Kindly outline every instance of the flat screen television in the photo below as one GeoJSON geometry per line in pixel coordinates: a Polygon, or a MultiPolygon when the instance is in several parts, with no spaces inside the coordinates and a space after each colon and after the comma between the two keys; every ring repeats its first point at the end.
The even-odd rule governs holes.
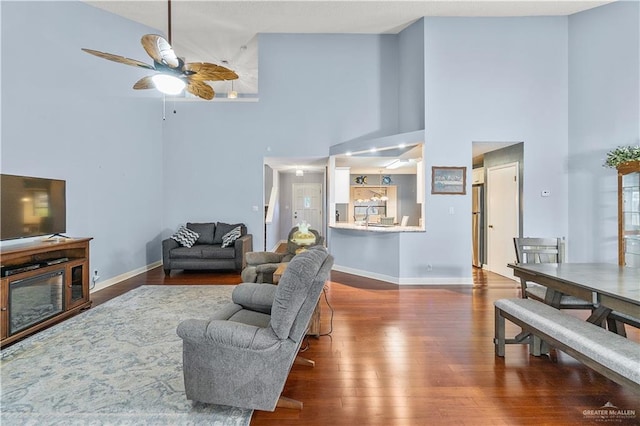
{"type": "Polygon", "coordinates": [[[61,234],[66,232],[66,182],[63,180],[1,174],[0,179],[0,240],[6,240],[39,236],[50,234],[61,234]]]}

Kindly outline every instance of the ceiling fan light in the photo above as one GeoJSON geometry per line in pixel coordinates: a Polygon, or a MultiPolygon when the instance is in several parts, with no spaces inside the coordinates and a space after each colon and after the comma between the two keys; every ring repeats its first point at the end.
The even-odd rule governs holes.
{"type": "Polygon", "coordinates": [[[163,74],[157,74],[152,77],[152,80],[157,90],[165,94],[170,95],[175,95],[180,94],[186,85],[184,81],[177,77],[171,75],[163,74]]]}

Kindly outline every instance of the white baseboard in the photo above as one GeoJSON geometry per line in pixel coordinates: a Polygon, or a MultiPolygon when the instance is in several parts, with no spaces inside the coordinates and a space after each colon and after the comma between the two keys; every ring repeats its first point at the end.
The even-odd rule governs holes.
{"type": "Polygon", "coordinates": [[[336,271],[343,272],[368,278],[387,282],[398,285],[456,285],[473,286],[473,277],[422,277],[400,278],[390,276],[338,265],[334,265],[332,269],[336,271]]]}
{"type": "Polygon", "coordinates": [[[133,277],[146,272],[152,269],[162,265],[162,261],[158,261],[153,263],[131,271],[125,273],[109,279],[104,281],[100,281],[92,288],[90,288],[90,293],[101,290],[108,287],[116,284],[133,277]]]}
{"type": "MultiPolygon", "coordinates": [[[[400,278],[338,265],[334,265],[332,269],[336,271],[342,272],[399,285],[473,285],[473,277],[422,277],[400,278]]],[[[161,260],[153,263],[125,273],[107,280],[96,283],[95,287],[90,289],[90,293],[101,290],[148,271],[162,265],[161,260]]]]}
{"type": "Polygon", "coordinates": [[[276,252],[277,248],[278,249],[281,244],[287,244],[287,240],[279,240],[271,250],[272,252],[276,252]]]}

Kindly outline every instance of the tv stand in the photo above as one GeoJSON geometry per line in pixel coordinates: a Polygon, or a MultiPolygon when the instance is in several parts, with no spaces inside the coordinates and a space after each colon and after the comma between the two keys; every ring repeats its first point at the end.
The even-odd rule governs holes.
{"type": "Polygon", "coordinates": [[[59,241],[46,240],[0,248],[0,257],[2,264],[2,275],[0,279],[0,346],[3,347],[91,307],[89,288],[90,273],[89,268],[89,244],[92,238],[67,238],[59,241]],[[42,306],[51,307],[51,310],[34,319],[23,320],[24,317],[42,310],[42,306]],[[33,310],[25,304],[33,298],[23,295],[32,289],[37,303],[33,310]],[[49,301],[43,305],[42,295],[50,297],[49,301]],[[21,312],[12,312],[12,305],[14,310],[19,308],[21,312]],[[42,291],[42,288],[51,288],[51,291],[42,291]]]}

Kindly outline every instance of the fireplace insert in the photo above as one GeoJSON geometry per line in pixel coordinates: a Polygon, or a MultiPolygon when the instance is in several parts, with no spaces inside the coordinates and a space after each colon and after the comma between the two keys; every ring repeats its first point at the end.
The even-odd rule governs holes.
{"type": "Polygon", "coordinates": [[[65,274],[64,270],[59,270],[40,275],[11,282],[9,288],[9,336],[56,315],[64,310],[64,284],[65,274]]]}

